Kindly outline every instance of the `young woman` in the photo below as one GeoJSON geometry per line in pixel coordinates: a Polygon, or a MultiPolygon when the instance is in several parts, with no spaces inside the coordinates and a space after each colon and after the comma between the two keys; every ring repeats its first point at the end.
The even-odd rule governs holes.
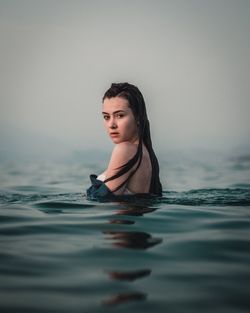
{"type": "Polygon", "coordinates": [[[158,161],[152,147],[149,122],[147,116],[145,103],[142,94],[136,86],[128,83],[112,83],[111,87],[106,91],[103,97],[103,105],[102,112],[104,121],[104,125],[108,134],[111,138],[115,145],[109,164],[106,170],[97,177],[95,174],[90,175],[92,185],[87,191],[87,196],[92,199],[114,196],[133,195],[141,194],[146,195],[150,194],[160,196],[162,195],[162,188],[159,177],[159,166],[158,161]]]}

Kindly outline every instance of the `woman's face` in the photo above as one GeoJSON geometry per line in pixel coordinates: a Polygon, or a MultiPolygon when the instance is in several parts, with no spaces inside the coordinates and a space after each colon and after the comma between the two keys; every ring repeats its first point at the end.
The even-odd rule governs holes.
{"type": "Polygon", "coordinates": [[[114,97],[112,98],[105,98],[103,102],[103,108],[102,112],[104,120],[104,125],[106,129],[108,134],[111,138],[114,143],[116,144],[121,142],[128,141],[132,143],[136,143],[138,139],[138,131],[137,124],[132,111],[127,100],[123,98],[119,97],[114,97]]]}

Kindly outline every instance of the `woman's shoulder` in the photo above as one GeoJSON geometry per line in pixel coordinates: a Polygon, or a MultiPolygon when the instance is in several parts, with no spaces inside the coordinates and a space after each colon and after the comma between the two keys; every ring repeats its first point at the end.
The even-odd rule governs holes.
{"type": "Polygon", "coordinates": [[[119,143],[115,145],[112,152],[112,156],[122,156],[126,158],[128,157],[132,157],[134,156],[136,152],[138,147],[137,145],[127,141],[126,141],[119,143]]]}
{"type": "Polygon", "coordinates": [[[137,145],[133,144],[129,142],[123,142],[116,144],[115,147],[114,146],[112,153],[108,167],[107,171],[109,175],[110,170],[113,170],[125,164],[132,158],[133,158],[136,153],[137,149],[137,145]]]}

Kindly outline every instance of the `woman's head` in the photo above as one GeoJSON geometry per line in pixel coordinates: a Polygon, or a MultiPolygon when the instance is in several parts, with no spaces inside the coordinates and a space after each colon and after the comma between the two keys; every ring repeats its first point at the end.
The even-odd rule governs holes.
{"type": "Polygon", "coordinates": [[[143,96],[139,89],[134,85],[133,85],[126,82],[124,83],[112,83],[110,88],[106,91],[103,97],[103,105],[107,99],[120,98],[126,100],[129,108],[130,108],[133,114],[138,130],[138,136],[140,141],[142,142],[145,129],[146,126],[148,122],[145,103],[143,96]]]}
{"type": "Polygon", "coordinates": [[[110,98],[105,98],[103,102],[103,110],[102,112],[104,120],[104,125],[108,134],[111,138],[114,143],[117,144],[126,141],[133,143],[138,143],[139,141],[138,129],[138,125],[136,121],[132,110],[131,109],[127,99],[117,96],[110,98]]]}

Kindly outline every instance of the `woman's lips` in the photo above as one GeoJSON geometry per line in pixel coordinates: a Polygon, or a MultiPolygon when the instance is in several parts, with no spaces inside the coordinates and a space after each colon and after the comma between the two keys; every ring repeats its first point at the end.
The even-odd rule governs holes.
{"type": "Polygon", "coordinates": [[[115,137],[119,135],[119,133],[117,132],[112,132],[114,133],[110,133],[111,138],[112,137],[115,137]]]}

